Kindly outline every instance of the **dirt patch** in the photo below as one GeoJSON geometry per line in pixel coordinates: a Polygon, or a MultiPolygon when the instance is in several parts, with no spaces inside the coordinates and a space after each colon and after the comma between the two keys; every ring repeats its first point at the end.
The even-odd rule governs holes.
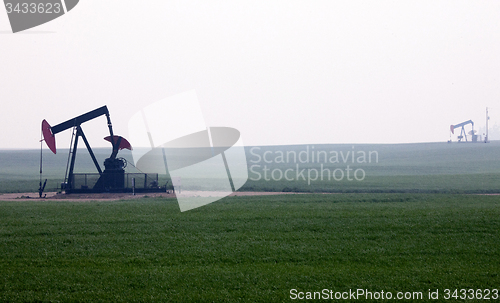
{"type": "MultiPolygon", "coordinates": [[[[159,197],[164,198],[175,198],[177,194],[171,193],[150,193],[144,194],[144,193],[133,195],[130,193],[103,193],[81,194],[68,194],[52,192],[44,193],[45,198],[39,198],[39,193],[16,193],[0,194],[0,201],[36,201],[53,200],[76,201],[111,201],[125,199],[133,199],[149,197],[155,198],[159,197]]],[[[299,193],[287,192],[235,192],[229,195],[232,196],[255,196],[272,195],[295,194],[299,193]]],[[[179,194],[183,196],[203,197],[214,196],[225,196],[225,193],[218,192],[198,191],[192,191],[188,192],[184,191],[179,194]]]]}

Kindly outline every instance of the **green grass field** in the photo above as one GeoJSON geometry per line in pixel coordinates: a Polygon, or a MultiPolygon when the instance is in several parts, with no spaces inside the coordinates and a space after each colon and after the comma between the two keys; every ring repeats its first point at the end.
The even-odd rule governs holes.
{"type": "MultiPolygon", "coordinates": [[[[77,202],[40,200],[0,202],[0,301],[13,302],[293,302],[293,294],[330,290],[339,294],[359,289],[375,292],[390,292],[395,298],[398,292],[417,295],[413,302],[427,301],[430,292],[440,291],[438,302],[475,301],[460,299],[460,293],[446,301],[445,289],[490,291],[488,301],[499,301],[492,290],[500,288],[500,196],[471,195],[479,193],[500,193],[500,141],[487,144],[449,144],[443,143],[379,145],[316,145],[313,150],[342,154],[338,161],[318,162],[317,153],[315,161],[281,161],[280,153],[299,154],[311,146],[269,146],[256,149],[246,148],[250,179],[239,191],[284,191],[316,194],[240,197],[228,197],[203,207],[181,213],[175,199],[145,198],[111,202],[77,202]],[[317,180],[270,178],[291,169],[293,176],[300,170],[320,170],[321,165],[329,170],[364,169],[364,180],[317,180]],[[378,161],[360,163],[346,154],[355,151],[377,151],[378,161]],[[265,168],[270,175],[264,179],[265,168]]],[[[36,192],[39,180],[39,150],[14,151],[3,149],[0,153],[0,192],[36,192]]],[[[44,151],[43,177],[49,179],[46,191],[56,191],[64,178],[67,154],[61,149],[57,155],[44,151]]],[[[94,167],[86,151],[79,151],[74,172],[94,172],[94,167]]],[[[100,164],[110,154],[108,149],[94,149],[100,164]]],[[[199,190],[212,187],[211,181],[200,176],[199,190]]],[[[131,162],[131,154],[126,152],[120,154],[131,162]]],[[[137,172],[130,164],[127,172],[137,172]]]]}
{"type": "Polygon", "coordinates": [[[397,194],[321,194],[238,197],[229,197],[192,211],[181,213],[174,199],[144,199],[110,202],[57,202],[53,201],[13,202],[0,202],[0,301],[11,302],[290,302],[291,289],[304,292],[331,290],[335,292],[364,289],[374,292],[422,292],[424,300],[430,291],[439,290],[440,302],[444,302],[444,289],[500,289],[500,198],[496,196],[438,194],[397,194]]]}

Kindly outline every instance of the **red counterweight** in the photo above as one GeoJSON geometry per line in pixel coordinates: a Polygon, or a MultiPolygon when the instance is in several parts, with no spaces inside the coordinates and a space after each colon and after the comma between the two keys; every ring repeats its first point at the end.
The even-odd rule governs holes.
{"type": "Polygon", "coordinates": [[[56,154],[56,147],[55,136],[52,134],[51,127],[48,122],[44,119],[42,122],[42,129],[43,139],[46,143],[50,150],[55,154],[56,154]]]}

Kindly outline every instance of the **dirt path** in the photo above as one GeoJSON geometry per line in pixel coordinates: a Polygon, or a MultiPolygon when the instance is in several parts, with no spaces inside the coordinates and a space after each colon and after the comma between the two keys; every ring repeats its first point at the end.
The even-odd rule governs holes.
{"type": "MultiPolygon", "coordinates": [[[[29,193],[16,193],[0,194],[0,201],[38,201],[53,200],[76,201],[109,201],[125,199],[135,199],[147,197],[175,198],[177,196],[173,193],[150,193],[144,194],[144,193],[133,195],[130,193],[107,193],[85,194],[59,194],[55,192],[50,192],[44,193],[45,198],[40,199],[38,193],[33,192],[29,193]]],[[[299,193],[285,192],[235,192],[229,196],[250,196],[273,195],[293,194],[297,194],[299,193]]],[[[185,191],[180,193],[180,195],[187,196],[198,196],[202,197],[215,196],[225,196],[225,193],[204,191],[197,191],[187,192],[185,191]]]]}

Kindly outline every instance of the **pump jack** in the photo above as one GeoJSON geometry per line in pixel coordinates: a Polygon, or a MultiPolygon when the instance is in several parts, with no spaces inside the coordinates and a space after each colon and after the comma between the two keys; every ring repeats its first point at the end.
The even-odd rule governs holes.
{"type": "Polygon", "coordinates": [[[468,121],[463,122],[456,125],[450,125],[450,132],[454,134],[454,130],[461,127],[461,132],[458,138],[460,143],[465,136],[465,140],[467,143],[467,134],[465,130],[464,126],[470,124],[472,125],[472,131],[470,132],[472,137],[472,142],[477,142],[477,135],[475,135],[474,127],[474,123],[472,120],[468,120],[468,121]]]}
{"type": "Polygon", "coordinates": [[[61,123],[51,127],[46,120],[42,120],[42,127],[43,139],[46,143],[51,151],[56,155],[55,135],[68,129],[73,128],[73,145],[70,149],[71,160],[68,156],[68,164],[63,189],[68,193],[75,192],[74,175],[74,167],[79,139],[81,137],[88,151],[99,174],[99,178],[93,187],[89,192],[123,191],[125,187],[124,182],[125,173],[124,169],[128,162],[123,158],[117,158],[118,151],[122,149],[132,149],[130,143],[123,137],[114,135],[109,112],[106,106],[103,106],[94,110],[61,123]],[[110,136],[104,139],[112,143],[112,151],[110,157],[104,160],[104,170],[103,172],[82,129],[81,125],[86,122],[101,116],[106,116],[110,136]]]}

